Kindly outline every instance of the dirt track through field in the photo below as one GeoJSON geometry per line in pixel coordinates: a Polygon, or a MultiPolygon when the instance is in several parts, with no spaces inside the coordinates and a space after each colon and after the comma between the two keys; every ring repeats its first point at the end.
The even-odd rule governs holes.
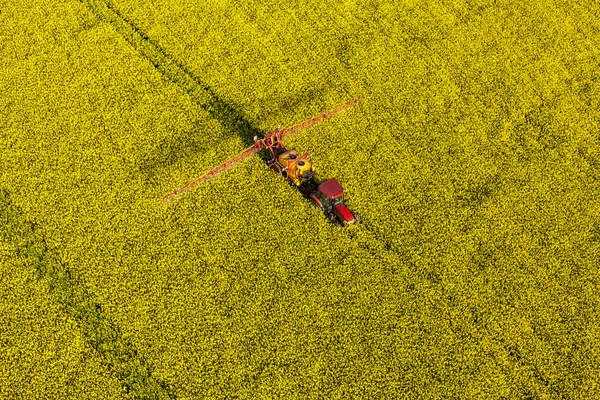
{"type": "Polygon", "coordinates": [[[10,193],[4,189],[0,189],[0,239],[12,246],[17,256],[25,260],[25,264],[34,269],[38,280],[47,282],[52,299],[59,304],[65,313],[76,322],[86,341],[101,357],[104,363],[115,375],[132,398],[155,399],[172,399],[176,398],[169,386],[152,375],[152,368],[138,352],[133,344],[122,336],[120,329],[103,313],[101,306],[87,290],[84,285],[71,271],[68,265],[64,264],[54,250],[47,246],[45,236],[36,225],[25,218],[21,209],[13,203],[10,193]]]}
{"type": "MultiPolygon", "coordinates": [[[[177,85],[192,98],[194,102],[222,124],[226,131],[239,135],[245,144],[252,145],[254,136],[261,136],[265,135],[260,129],[249,121],[234,105],[227,101],[214,91],[212,87],[203,82],[178,60],[127,18],[108,0],[80,0],[100,21],[110,24],[134,49],[168,79],[177,85]]],[[[184,146],[194,147],[193,141],[175,137],[160,144],[157,149],[143,164],[141,168],[142,173],[149,174],[166,164],[167,159],[173,164],[178,156],[194,154],[192,150],[184,146]]]]}

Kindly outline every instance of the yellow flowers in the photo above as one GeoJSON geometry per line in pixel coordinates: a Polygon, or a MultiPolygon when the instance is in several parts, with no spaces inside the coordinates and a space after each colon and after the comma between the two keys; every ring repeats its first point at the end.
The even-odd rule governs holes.
{"type": "Polygon", "coordinates": [[[563,9],[536,3],[473,8],[442,4],[411,8],[402,4],[331,3],[224,2],[134,2],[130,0],[35,1],[28,7],[2,9],[8,22],[0,36],[3,68],[0,73],[0,252],[3,302],[0,306],[0,364],[0,397],[46,393],[51,397],[84,397],[86,387],[95,386],[99,397],[392,397],[580,397],[594,386],[585,366],[598,364],[580,334],[594,330],[597,295],[587,289],[596,264],[598,199],[597,142],[592,135],[599,116],[591,48],[582,45],[595,38],[593,13],[574,6],[563,9]],[[334,226],[298,191],[256,156],[166,204],[160,198],[249,146],[253,136],[303,120],[363,94],[364,103],[290,138],[286,145],[313,154],[318,179],[336,178],[345,188],[347,208],[360,214],[363,223],[343,230],[334,226]],[[557,40],[537,37],[538,28],[557,40]]]}

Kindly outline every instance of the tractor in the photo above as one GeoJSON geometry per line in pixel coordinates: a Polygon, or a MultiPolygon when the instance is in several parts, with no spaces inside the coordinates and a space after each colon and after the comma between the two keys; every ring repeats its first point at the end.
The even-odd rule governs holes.
{"type": "Polygon", "coordinates": [[[307,153],[300,154],[296,148],[287,149],[283,144],[283,139],[299,131],[307,128],[361,101],[363,97],[359,97],[329,112],[319,115],[292,127],[282,129],[279,127],[262,138],[254,137],[254,145],[222,164],[212,169],[204,175],[195,180],[164,196],[163,200],[169,201],[192,187],[213,177],[243,160],[266,149],[269,155],[267,163],[270,169],[287,179],[292,185],[297,187],[304,196],[309,199],[336,225],[341,227],[351,225],[360,221],[358,215],[348,210],[344,203],[344,189],[336,179],[330,179],[323,182],[317,182],[314,178],[314,164],[310,161],[311,155],[307,153]]]}
{"type": "Polygon", "coordinates": [[[319,209],[337,226],[347,226],[359,221],[358,216],[348,210],[343,201],[344,189],[335,178],[319,183],[314,180],[314,164],[310,161],[311,155],[307,153],[300,155],[296,148],[286,149],[282,142],[283,131],[279,128],[260,140],[254,136],[255,146],[260,150],[266,148],[271,156],[266,163],[271,169],[286,178],[302,192],[306,198],[312,200],[319,209]]]}
{"type": "Polygon", "coordinates": [[[329,179],[317,185],[314,181],[310,180],[303,183],[300,187],[300,191],[306,196],[311,199],[320,210],[336,225],[341,227],[351,225],[356,222],[360,222],[360,218],[357,214],[350,211],[344,204],[344,189],[336,179],[329,179]]]}

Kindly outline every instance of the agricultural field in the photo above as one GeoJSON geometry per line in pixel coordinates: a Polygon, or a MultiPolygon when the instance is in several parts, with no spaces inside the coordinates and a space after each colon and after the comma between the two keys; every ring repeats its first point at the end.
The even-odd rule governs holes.
{"type": "Polygon", "coordinates": [[[439,2],[401,0],[276,2],[272,0],[227,1],[43,0],[0,2],[0,398],[198,399],[202,398],[577,399],[600,397],[600,5],[593,1],[444,0],[439,2]],[[161,197],[235,155],[278,126],[290,126],[362,95],[363,102],[287,139],[286,145],[313,154],[318,179],[337,178],[346,189],[346,205],[361,216],[361,224],[340,229],[257,156],[167,203],[161,197]]]}

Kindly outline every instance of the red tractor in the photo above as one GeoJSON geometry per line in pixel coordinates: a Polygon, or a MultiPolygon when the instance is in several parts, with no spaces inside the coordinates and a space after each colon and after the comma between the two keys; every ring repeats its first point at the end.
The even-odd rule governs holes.
{"type": "Polygon", "coordinates": [[[261,139],[254,137],[254,145],[219,166],[212,169],[205,175],[165,196],[163,200],[171,200],[186,190],[198,184],[211,178],[241,161],[265,149],[269,152],[269,157],[267,164],[272,170],[280,174],[299,189],[305,196],[313,201],[319,209],[323,211],[328,218],[338,226],[346,226],[360,221],[357,215],[349,211],[343,202],[344,194],[344,189],[336,179],[332,179],[319,183],[314,180],[314,166],[310,160],[311,156],[307,153],[299,154],[295,148],[287,150],[283,144],[283,139],[299,131],[307,128],[361,101],[361,97],[345,104],[327,113],[322,114],[300,124],[284,129],[278,128],[261,139]]]}
{"type": "Polygon", "coordinates": [[[336,179],[330,179],[319,184],[314,190],[314,183],[310,184],[307,189],[300,185],[300,190],[306,195],[311,198],[320,210],[333,222],[339,226],[347,226],[361,221],[357,214],[350,211],[344,204],[344,189],[336,179]]]}

